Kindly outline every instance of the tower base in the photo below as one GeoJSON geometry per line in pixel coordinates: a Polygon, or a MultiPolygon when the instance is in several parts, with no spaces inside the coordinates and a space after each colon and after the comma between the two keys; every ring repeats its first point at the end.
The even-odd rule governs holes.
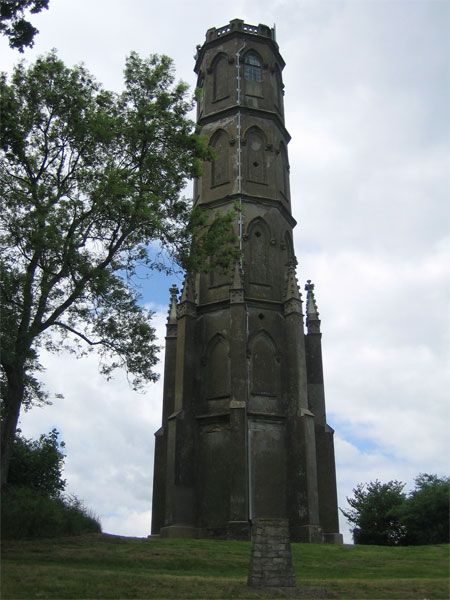
{"type": "Polygon", "coordinates": [[[161,528],[160,533],[160,538],[198,538],[198,531],[195,527],[187,525],[183,525],[172,525],[161,528]]]}
{"type": "Polygon", "coordinates": [[[324,540],[322,530],[320,526],[312,525],[305,525],[303,526],[291,527],[291,541],[297,542],[310,543],[323,543],[324,540]]]}
{"type": "Polygon", "coordinates": [[[339,533],[324,533],[323,536],[323,540],[326,544],[327,543],[342,545],[343,543],[343,535],[339,533]]]}
{"type": "Polygon", "coordinates": [[[234,540],[242,540],[247,541],[251,539],[251,523],[248,521],[229,521],[228,526],[227,539],[234,540]]]}

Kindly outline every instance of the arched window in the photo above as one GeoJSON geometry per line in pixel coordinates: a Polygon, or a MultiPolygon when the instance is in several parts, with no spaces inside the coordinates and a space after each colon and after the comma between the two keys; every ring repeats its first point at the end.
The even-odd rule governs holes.
{"type": "Polygon", "coordinates": [[[214,60],[212,65],[213,75],[213,100],[216,101],[225,98],[229,95],[227,71],[228,71],[228,62],[227,58],[225,54],[219,54],[214,60]]]}
{"type": "Polygon", "coordinates": [[[218,130],[212,137],[210,143],[214,151],[215,156],[212,162],[211,171],[211,186],[217,186],[229,182],[229,142],[227,133],[223,130],[218,130]]]}
{"type": "Polygon", "coordinates": [[[254,127],[249,130],[246,136],[247,171],[247,180],[251,182],[260,183],[266,183],[265,152],[265,142],[263,134],[259,129],[254,127]]]}
{"type": "Polygon", "coordinates": [[[262,80],[262,69],[261,60],[258,55],[254,52],[249,52],[245,55],[244,62],[244,79],[248,81],[252,81],[260,83],[262,80]]]}

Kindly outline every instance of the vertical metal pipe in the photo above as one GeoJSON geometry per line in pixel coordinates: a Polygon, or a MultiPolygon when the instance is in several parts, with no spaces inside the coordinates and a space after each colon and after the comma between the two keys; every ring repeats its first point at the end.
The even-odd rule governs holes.
{"type": "MultiPolygon", "coordinates": [[[[241,144],[241,113],[238,109],[237,116],[237,151],[238,183],[239,205],[239,240],[241,269],[242,267],[243,231],[242,208],[242,197],[241,199],[242,187],[241,144]]],[[[241,102],[241,85],[240,62],[240,54],[247,44],[244,43],[236,54],[236,65],[237,71],[236,75],[237,85],[237,105],[240,106],[241,102]]]]}

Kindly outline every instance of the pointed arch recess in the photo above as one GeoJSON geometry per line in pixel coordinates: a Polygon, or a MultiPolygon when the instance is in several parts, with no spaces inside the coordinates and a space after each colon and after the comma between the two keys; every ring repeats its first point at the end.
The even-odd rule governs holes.
{"type": "Polygon", "coordinates": [[[218,129],[212,136],[210,140],[210,146],[214,149],[215,157],[211,163],[211,185],[212,187],[224,184],[229,182],[230,175],[229,170],[229,137],[226,131],[222,129],[218,129]]]}
{"type": "Polygon", "coordinates": [[[228,397],[230,394],[230,349],[228,340],[222,334],[216,333],[209,341],[206,349],[204,362],[206,369],[206,375],[205,379],[206,385],[206,400],[216,400],[228,397]]]}
{"type": "Polygon", "coordinates": [[[266,159],[265,154],[266,140],[264,132],[260,128],[253,126],[246,131],[245,138],[247,160],[246,161],[246,176],[248,181],[253,183],[266,184],[267,177],[266,168],[266,159]]]}
{"type": "Polygon", "coordinates": [[[213,86],[213,101],[219,101],[229,96],[228,68],[228,56],[222,52],[217,54],[211,63],[213,86]]]}
{"type": "Polygon", "coordinates": [[[253,395],[278,397],[280,395],[281,387],[280,358],[275,342],[269,333],[265,330],[261,330],[252,337],[249,342],[250,366],[250,388],[253,395]]]}
{"type": "Polygon", "coordinates": [[[269,252],[271,235],[270,234],[270,229],[266,221],[261,217],[256,217],[249,225],[247,229],[246,252],[246,270],[248,274],[250,284],[265,285],[269,285],[269,252]]]}

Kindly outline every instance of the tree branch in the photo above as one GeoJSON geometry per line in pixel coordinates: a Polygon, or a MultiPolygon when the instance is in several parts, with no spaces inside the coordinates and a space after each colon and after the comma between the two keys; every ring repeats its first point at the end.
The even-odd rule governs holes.
{"type": "Polygon", "coordinates": [[[66,330],[76,335],[82,339],[91,346],[102,345],[106,345],[112,347],[106,340],[93,341],[83,334],[66,324],[58,321],[55,321],[53,324],[66,330]]]}

